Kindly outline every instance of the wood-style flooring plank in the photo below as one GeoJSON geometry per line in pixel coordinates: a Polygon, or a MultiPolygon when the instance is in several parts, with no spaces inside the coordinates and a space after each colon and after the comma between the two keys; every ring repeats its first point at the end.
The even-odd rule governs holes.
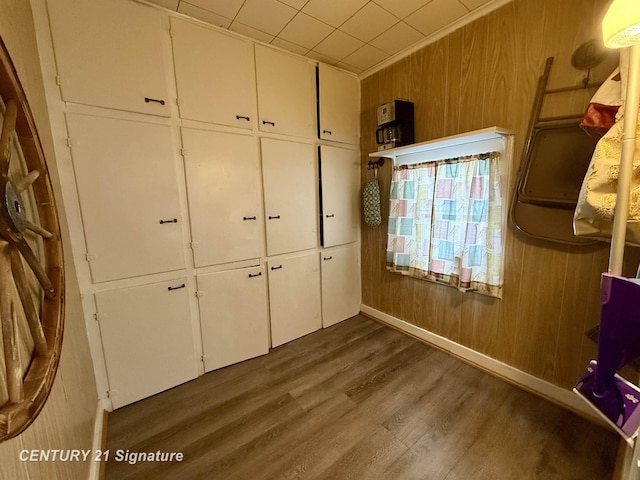
{"type": "Polygon", "coordinates": [[[616,435],[405,335],[360,315],[272,350],[268,355],[212,372],[193,381],[109,414],[107,448],[113,453],[104,473],[106,480],[148,479],[303,480],[332,479],[400,480],[510,479],[606,479],[612,475],[618,441],[616,435]],[[117,449],[133,452],[182,452],[183,462],[139,462],[133,465],[112,460],[117,449]]]}

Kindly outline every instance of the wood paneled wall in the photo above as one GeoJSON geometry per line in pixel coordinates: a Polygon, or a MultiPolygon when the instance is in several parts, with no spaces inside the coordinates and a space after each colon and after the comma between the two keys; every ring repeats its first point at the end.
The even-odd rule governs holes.
{"type": "MultiPolygon", "coordinates": [[[[441,39],[362,81],[362,182],[371,178],[372,173],[366,170],[368,153],[375,150],[376,107],[395,98],[409,99],[415,103],[415,141],[419,142],[492,126],[503,127],[515,132],[515,150],[510,181],[505,194],[511,198],[524,144],[538,77],[542,74],[546,57],[555,56],[548,88],[580,84],[586,73],[571,67],[571,55],[582,42],[600,37],[600,21],[608,4],[608,0],[515,0],[505,6],[441,39]]],[[[386,224],[377,228],[362,225],[362,295],[364,304],[411,323],[562,387],[572,387],[590,358],[595,358],[596,347],[583,333],[599,322],[599,274],[607,269],[609,244],[601,243],[591,246],[569,246],[528,238],[510,226],[506,236],[505,255],[504,299],[499,300],[387,272],[385,268],[386,224]]],[[[594,90],[548,97],[544,114],[583,112],[594,90]]],[[[391,175],[390,161],[378,172],[382,190],[383,218],[388,217],[388,191],[391,175]]],[[[593,79],[603,81],[618,63],[615,55],[590,73],[593,79]]],[[[637,249],[628,249],[625,274],[633,275],[640,259],[637,249]]]]}
{"type": "Polygon", "coordinates": [[[72,259],[66,219],[62,206],[62,199],[42,79],[30,2],[26,0],[0,0],[0,33],[12,57],[34,114],[45,152],[59,209],[65,256],[66,284],[64,340],[58,372],[52,391],[41,413],[32,425],[19,436],[0,444],[0,479],[36,480],[45,479],[88,479],[91,462],[21,462],[19,456],[21,450],[74,449],[92,449],[93,429],[97,406],[97,394],[81,304],[81,300],[72,259]]]}

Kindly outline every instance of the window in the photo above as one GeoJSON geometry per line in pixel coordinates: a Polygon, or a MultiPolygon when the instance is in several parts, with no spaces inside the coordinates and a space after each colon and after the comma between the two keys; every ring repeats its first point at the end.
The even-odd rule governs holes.
{"type": "Polygon", "coordinates": [[[405,154],[391,155],[395,163],[391,185],[386,258],[387,270],[453,286],[462,291],[472,291],[501,298],[503,283],[503,250],[506,204],[503,198],[503,186],[508,185],[508,162],[509,152],[508,148],[497,148],[478,153],[465,154],[480,148],[507,146],[502,136],[501,141],[479,142],[469,149],[469,143],[463,147],[433,148],[439,142],[426,142],[432,146],[423,153],[418,146],[410,146],[405,154]],[[464,156],[448,157],[452,152],[465,152],[464,156]]]}

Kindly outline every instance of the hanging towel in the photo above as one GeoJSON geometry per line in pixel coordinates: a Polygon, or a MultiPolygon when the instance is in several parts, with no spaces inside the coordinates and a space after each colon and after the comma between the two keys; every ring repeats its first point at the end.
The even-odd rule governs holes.
{"type": "Polygon", "coordinates": [[[366,224],[372,227],[378,227],[381,223],[380,188],[376,178],[374,178],[365,185],[363,189],[363,205],[364,219],[366,224]]]}

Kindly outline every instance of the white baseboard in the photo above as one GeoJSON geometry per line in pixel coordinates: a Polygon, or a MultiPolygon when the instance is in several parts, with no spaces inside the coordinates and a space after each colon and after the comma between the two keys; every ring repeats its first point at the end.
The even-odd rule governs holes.
{"type": "MultiPolygon", "coordinates": [[[[104,428],[105,411],[109,410],[107,401],[102,399],[98,399],[95,418],[92,445],[92,452],[94,453],[103,449],[102,440],[104,428]]],[[[89,474],[89,480],[100,480],[100,471],[101,463],[99,462],[91,461],[91,464],[89,474]]]]}
{"type": "Polygon", "coordinates": [[[361,312],[383,323],[396,328],[454,356],[491,374],[533,393],[538,395],[593,421],[599,424],[603,424],[589,406],[571,391],[562,388],[476,351],[402,320],[380,311],[366,305],[361,305],[361,312]]]}

